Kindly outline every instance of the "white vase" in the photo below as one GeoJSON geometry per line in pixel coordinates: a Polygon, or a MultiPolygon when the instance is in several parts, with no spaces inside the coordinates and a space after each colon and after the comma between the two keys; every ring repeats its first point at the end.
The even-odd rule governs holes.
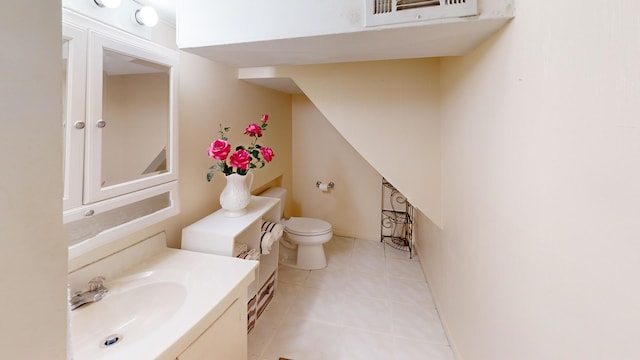
{"type": "Polygon", "coordinates": [[[229,217],[236,217],[244,215],[246,212],[246,207],[250,204],[251,196],[250,190],[253,182],[253,173],[249,172],[246,176],[235,174],[231,174],[225,177],[227,182],[225,187],[220,195],[220,205],[224,211],[223,214],[229,217]],[[247,184],[247,178],[249,179],[247,184]]]}

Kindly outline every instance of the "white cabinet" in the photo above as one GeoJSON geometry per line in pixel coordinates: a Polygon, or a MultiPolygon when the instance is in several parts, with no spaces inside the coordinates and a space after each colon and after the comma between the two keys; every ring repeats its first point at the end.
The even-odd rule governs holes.
{"type": "Polygon", "coordinates": [[[230,359],[237,360],[248,359],[246,323],[247,324],[245,298],[237,298],[212,325],[177,358],[177,360],[230,359]]]}
{"type": "Polygon", "coordinates": [[[178,52],[83,16],[63,8],[64,105],[63,124],[64,134],[64,182],[63,219],[70,236],[70,258],[97,247],[111,240],[120,237],[177,213],[177,134],[178,52]]]}
{"type": "MultiPolygon", "coordinates": [[[[226,256],[233,256],[234,247],[238,244],[246,244],[248,249],[255,249],[260,251],[261,228],[263,221],[271,221],[275,222],[280,220],[279,199],[266,197],[252,196],[251,202],[247,208],[247,213],[239,217],[227,217],[219,210],[196,222],[184,228],[182,232],[182,249],[226,256]]],[[[250,319],[249,330],[252,326],[251,319],[255,320],[260,314],[274,295],[276,289],[279,248],[279,244],[275,241],[269,254],[261,254],[255,281],[250,284],[248,288],[249,310],[250,319]]]]}

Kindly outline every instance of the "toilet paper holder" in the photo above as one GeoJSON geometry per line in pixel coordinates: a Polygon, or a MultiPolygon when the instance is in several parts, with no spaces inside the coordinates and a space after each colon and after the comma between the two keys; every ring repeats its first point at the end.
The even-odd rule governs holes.
{"type": "MultiPolygon", "coordinates": [[[[327,188],[329,189],[333,189],[335,184],[333,183],[335,182],[330,182],[327,184],[327,188]]],[[[322,181],[317,181],[316,183],[316,187],[320,188],[321,184],[322,186],[322,181]]]]}

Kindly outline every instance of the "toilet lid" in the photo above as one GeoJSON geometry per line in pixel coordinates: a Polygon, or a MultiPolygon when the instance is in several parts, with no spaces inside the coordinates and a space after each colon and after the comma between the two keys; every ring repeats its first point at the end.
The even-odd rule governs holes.
{"type": "Polygon", "coordinates": [[[293,217],[286,221],[286,232],[296,235],[318,235],[325,234],[332,231],[332,227],[330,223],[319,219],[299,217],[293,217]]]}

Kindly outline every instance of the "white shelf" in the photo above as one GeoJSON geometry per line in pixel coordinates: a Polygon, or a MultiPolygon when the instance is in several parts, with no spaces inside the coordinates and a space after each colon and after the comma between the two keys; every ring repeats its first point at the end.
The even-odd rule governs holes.
{"type": "MultiPolygon", "coordinates": [[[[193,251],[226,256],[233,256],[234,244],[239,243],[247,244],[248,249],[256,249],[260,252],[260,240],[262,221],[280,221],[279,199],[259,196],[252,196],[251,201],[247,208],[247,213],[239,217],[226,217],[221,209],[184,228],[182,232],[182,249],[193,251]]],[[[248,287],[248,300],[257,295],[255,304],[261,300],[258,292],[274,273],[277,279],[277,273],[279,253],[279,244],[275,242],[269,254],[261,254],[255,280],[248,287]]],[[[269,296],[266,293],[263,297],[269,296]]],[[[275,286],[271,292],[275,291],[275,286]]]]}
{"type": "Polygon", "coordinates": [[[235,242],[245,243],[250,249],[255,248],[259,249],[260,224],[263,220],[274,221],[279,220],[277,214],[273,214],[279,199],[265,197],[253,196],[251,202],[248,206],[246,215],[238,217],[227,217],[219,210],[183,229],[182,234],[182,249],[228,256],[232,256],[235,242]]]}

